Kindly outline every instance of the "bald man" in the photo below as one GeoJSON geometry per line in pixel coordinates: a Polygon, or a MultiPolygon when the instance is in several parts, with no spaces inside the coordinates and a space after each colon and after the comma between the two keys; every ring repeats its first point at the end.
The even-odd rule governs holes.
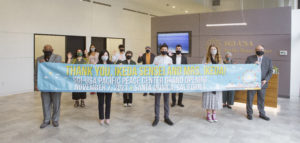
{"type": "Polygon", "coordinates": [[[272,76],[273,72],[272,61],[268,57],[264,56],[264,48],[262,45],[258,45],[255,49],[255,53],[257,54],[248,57],[246,61],[246,64],[259,64],[261,67],[261,90],[251,90],[247,91],[247,106],[246,104],[247,112],[247,118],[250,120],[252,120],[253,111],[252,107],[253,103],[253,99],[256,93],[257,93],[257,104],[259,112],[259,117],[267,121],[271,120],[269,119],[271,118],[267,117],[264,109],[264,105],[266,88],[268,87],[268,82],[272,76]]]}
{"type": "MultiPolygon", "coordinates": [[[[54,127],[58,127],[59,125],[60,110],[61,92],[41,92],[41,96],[43,109],[43,115],[44,119],[42,124],[40,126],[41,129],[44,128],[49,125],[51,120],[52,120],[52,124],[54,127]],[[51,115],[51,106],[52,108],[52,118],[51,115]]],[[[44,55],[39,57],[38,57],[36,62],[37,64],[36,69],[37,69],[38,63],[48,62],[57,63],[61,63],[62,61],[62,60],[61,56],[53,54],[53,49],[51,45],[45,45],[43,51],[44,55]]],[[[35,73],[35,82],[37,78],[37,71],[35,73]]]]}

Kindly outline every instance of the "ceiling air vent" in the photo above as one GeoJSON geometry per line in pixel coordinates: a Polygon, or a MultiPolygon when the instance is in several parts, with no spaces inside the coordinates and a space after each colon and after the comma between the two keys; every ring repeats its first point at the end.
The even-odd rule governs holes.
{"type": "Polygon", "coordinates": [[[145,15],[150,15],[148,13],[139,11],[126,8],[123,8],[123,10],[137,13],[145,15]]]}
{"type": "Polygon", "coordinates": [[[212,0],[212,6],[220,6],[220,0],[212,0]]]}
{"type": "Polygon", "coordinates": [[[95,4],[96,4],[104,6],[111,7],[111,5],[109,4],[104,3],[95,1],[92,2],[95,4]]]}
{"type": "Polygon", "coordinates": [[[80,1],[87,2],[91,2],[91,0],[82,0],[80,1]]]}

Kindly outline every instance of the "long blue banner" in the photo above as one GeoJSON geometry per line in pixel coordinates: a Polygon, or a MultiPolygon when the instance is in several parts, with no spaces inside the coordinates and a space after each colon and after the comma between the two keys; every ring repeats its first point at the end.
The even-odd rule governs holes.
{"type": "Polygon", "coordinates": [[[259,65],[253,64],[199,64],[177,65],[107,65],[75,64],[53,63],[39,63],[38,68],[38,90],[45,92],[108,92],[141,93],[162,93],[166,92],[170,93],[185,92],[197,92],[216,91],[239,90],[256,90],[261,88],[261,70],[259,65]]]}

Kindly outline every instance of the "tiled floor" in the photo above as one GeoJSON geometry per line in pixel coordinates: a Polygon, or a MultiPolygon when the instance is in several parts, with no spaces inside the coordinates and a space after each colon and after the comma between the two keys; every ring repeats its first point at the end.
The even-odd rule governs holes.
{"type": "MultiPolygon", "coordinates": [[[[85,108],[74,108],[70,93],[64,93],[62,97],[60,126],[56,128],[49,126],[44,129],[40,129],[39,126],[42,121],[42,109],[40,96],[39,92],[36,92],[0,97],[0,143],[32,142],[39,143],[45,142],[54,143],[58,142],[69,143],[81,142],[86,143],[93,142],[97,143],[110,142],[123,143],[134,142],[140,143],[149,142],[161,142],[165,143],[169,142],[173,143],[177,142],[188,143],[192,142],[199,143],[207,143],[211,142],[222,143],[261,143],[291,143],[300,141],[300,101],[297,99],[293,101],[286,99],[279,98],[279,106],[277,109],[271,108],[267,108],[267,115],[272,119],[269,122],[259,119],[256,107],[253,121],[247,120],[245,116],[245,104],[235,103],[232,110],[224,109],[218,112],[219,123],[209,123],[204,119],[205,115],[205,111],[201,108],[201,94],[185,94],[183,102],[185,106],[184,108],[177,106],[171,109],[170,117],[176,125],[170,127],[164,123],[162,118],[157,127],[152,127],[151,124],[154,118],[154,96],[149,96],[145,97],[140,94],[134,94],[133,107],[122,107],[122,96],[113,94],[111,120],[111,126],[100,126],[98,120],[97,99],[97,95],[88,95],[85,108]]],[[[161,107],[161,118],[164,110],[161,107]]]]}

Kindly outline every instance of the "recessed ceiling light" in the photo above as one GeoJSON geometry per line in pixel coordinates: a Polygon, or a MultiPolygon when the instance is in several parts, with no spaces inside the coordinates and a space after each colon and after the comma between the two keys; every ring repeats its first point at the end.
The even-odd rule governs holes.
{"type": "Polygon", "coordinates": [[[172,6],[172,8],[176,8],[176,6],[172,6]]]}
{"type": "Polygon", "coordinates": [[[186,10],[185,9],[185,13],[188,13],[190,11],[186,10]]]}

